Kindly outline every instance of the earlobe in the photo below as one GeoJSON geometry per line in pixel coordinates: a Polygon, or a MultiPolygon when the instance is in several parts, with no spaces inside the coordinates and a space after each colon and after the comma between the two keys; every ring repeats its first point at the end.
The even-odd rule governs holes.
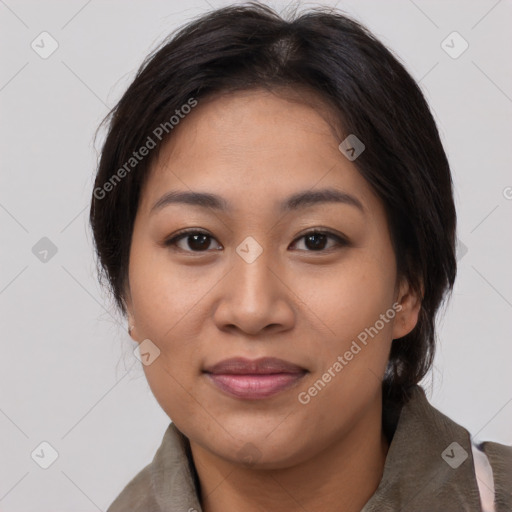
{"type": "Polygon", "coordinates": [[[131,322],[133,321],[129,319],[128,324],[127,331],[133,341],[138,342],[137,335],[136,337],[135,324],[131,322]]]}
{"type": "Polygon", "coordinates": [[[421,307],[423,292],[423,286],[421,296],[413,290],[407,281],[404,281],[400,287],[397,301],[401,307],[400,311],[397,313],[393,327],[392,339],[398,339],[404,337],[412,331],[417,324],[421,307]]]}
{"type": "Polygon", "coordinates": [[[137,342],[137,340],[135,332],[135,325],[134,316],[132,312],[131,302],[129,300],[123,299],[123,301],[125,308],[128,323],[127,330],[128,333],[132,339],[132,340],[137,342]]]}

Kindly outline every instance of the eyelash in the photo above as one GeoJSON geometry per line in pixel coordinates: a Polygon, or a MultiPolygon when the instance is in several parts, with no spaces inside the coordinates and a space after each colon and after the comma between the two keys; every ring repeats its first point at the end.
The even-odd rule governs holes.
{"type": "MultiPolygon", "coordinates": [[[[175,249],[184,252],[200,254],[212,251],[208,249],[200,251],[187,250],[176,247],[177,242],[188,236],[196,234],[208,236],[210,239],[215,240],[215,238],[205,231],[198,229],[188,229],[179,232],[170,238],[164,241],[164,246],[169,247],[174,246],[175,249]]],[[[336,241],[338,248],[348,246],[349,242],[342,237],[330,231],[317,228],[304,233],[295,239],[292,243],[293,244],[300,240],[308,236],[316,234],[317,235],[324,235],[336,241]]],[[[325,249],[316,250],[300,250],[306,252],[317,253],[328,252],[336,248],[336,246],[325,249]]]]}

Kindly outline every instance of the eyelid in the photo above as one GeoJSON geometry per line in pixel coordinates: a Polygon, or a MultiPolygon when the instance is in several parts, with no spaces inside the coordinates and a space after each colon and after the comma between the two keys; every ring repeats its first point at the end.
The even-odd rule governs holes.
{"type": "MultiPolygon", "coordinates": [[[[205,235],[213,240],[217,239],[207,231],[201,228],[186,228],[179,231],[166,238],[163,243],[164,247],[169,247],[174,246],[178,251],[180,248],[176,246],[177,242],[181,241],[181,239],[185,238],[190,235],[196,234],[200,234],[205,235]]],[[[202,253],[211,252],[210,250],[203,251],[181,250],[184,252],[200,254],[202,253]]],[[[217,241],[220,245],[222,244],[217,241]]]]}
{"type": "Polygon", "coordinates": [[[337,233],[332,230],[333,229],[321,227],[313,227],[315,228],[310,228],[305,231],[297,236],[292,243],[292,245],[296,243],[303,238],[309,235],[315,234],[326,235],[328,238],[333,239],[337,242],[337,246],[322,250],[317,251],[311,250],[307,251],[303,249],[303,252],[308,252],[313,254],[318,253],[318,254],[330,252],[333,248],[334,249],[350,245],[349,240],[345,236],[340,233],[337,233]]]}

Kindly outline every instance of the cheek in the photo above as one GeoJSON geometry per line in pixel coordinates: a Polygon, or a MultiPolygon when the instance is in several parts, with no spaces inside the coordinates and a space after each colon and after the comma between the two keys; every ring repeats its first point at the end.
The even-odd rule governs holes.
{"type": "MultiPolygon", "coordinates": [[[[337,340],[346,341],[356,336],[366,328],[372,326],[386,310],[392,306],[393,302],[395,279],[394,262],[386,254],[384,258],[371,256],[362,251],[353,251],[350,257],[345,259],[338,265],[321,276],[302,273],[294,285],[294,289],[305,304],[304,310],[321,331],[325,331],[329,338],[335,345],[337,340]]],[[[383,331],[390,332],[389,323],[383,331]]]]}
{"type": "MultiPolygon", "coordinates": [[[[165,412],[174,420],[172,412],[178,412],[179,417],[192,418],[200,412],[197,409],[197,403],[190,397],[193,397],[193,387],[191,384],[191,372],[185,373],[178,370],[179,366],[173,367],[169,366],[168,362],[164,356],[160,356],[150,365],[144,367],[145,376],[153,394],[157,401],[165,412]]],[[[181,367],[185,366],[182,362],[181,367]]]]}
{"type": "MultiPolygon", "coordinates": [[[[148,382],[157,400],[165,411],[187,409],[194,380],[199,369],[200,361],[197,356],[197,343],[204,320],[200,300],[212,285],[206,280],[191,278],[192,269],[187,271],[171,265],[165,255],[165,251],[145,249],[139,245],[134,247],[130,256],[130,267],[129,271],[130,291],[137,336],[140,341],[148,339],[158,347],[159,355],[151,364],[143,367],[148,382]]],[[[193,415],[193,409],[185,411],[193,415]]]]}
{"type": "Polygon", "coordinates": [[[198,322],[190,322],[190,317],[197,314],[200,309],[200,301],[214,284],[216,275],[206,269],[199,266],[188,266],[174,264],[165,249],[155,247],[147,240],[142,240],[133,244],[130,257],[129,278],[133,309],[137,322],[138,332],[145,337],[159,339],[164,343],[173,336],[175,332],[183,329],[197,326],[198,322]]]}
{"type": "Polygon", "coordinates": [[[373,404],[380,389],[391,346],[393,322],[396,314],[393,304],[394,277],[392,272],[388,272],[374,262],[360,260],[359,264],[351,267],[351,271],[336,273],[337,277],[329,282],[328,286],[309,296],[311,309],[319,311],[326,334],[308,348],[315,356],[317,363],[315,370],[308,382],[300,390],[299,402],[307,413],[303,428],[311,430],[311,436],[321,423],[322,428],[336,430],[341,424],[345,427],[362,413],[369,404],[373,404]]]}
{"type": "Polygon", "coordinates": [[[344,261],[335,272],[331,272],[321,287],[318,280],[315,287],[313,282],[301,281],[301,292],[307,294],[308,309],[316,313],[315,322],[326,336],[317,339],[309,349],[314,354],[318,364],[308,384],[308,388],[300,389],[306,393],[305,400],[311,399],[308,409],[319,414],[332,407],[336,410],[340,421],[350,407],[362,407],[379,390],[387,362],[391,345],[393,322],[397,312],[392,308],[395,279],[393,253],[380,254],[378,258],[369,253],[355,251],[353,257],[344,261]],[[358,397],[358,404],[354,403],[354,397],[358,397]]]}

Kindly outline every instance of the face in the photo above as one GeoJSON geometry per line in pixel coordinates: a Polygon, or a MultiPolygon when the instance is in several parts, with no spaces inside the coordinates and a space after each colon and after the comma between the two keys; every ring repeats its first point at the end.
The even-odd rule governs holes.
{"type": "Polygon", "coordinates": [[[396,262],[383,205],[353,164],[338,150],[339,140],[319,108],[264,91],[252,90],[202,101],[174,130],[172,139],[164,146],[144,188],[134,226],[129,267],[129,290],[125,296],[134,339],[150,354],[144,370],[154,396],[178,428],[201,449],[226,460],[240,463],[248,457],[263,468],[287,467],[314,455],[348,434],[380,402],[381,382],[393,339],[406,335],[415,325],[418,311],[407,285],[397,280],[396,262]],[[210,194],[199,201],[176,193],[210,194]]]}

